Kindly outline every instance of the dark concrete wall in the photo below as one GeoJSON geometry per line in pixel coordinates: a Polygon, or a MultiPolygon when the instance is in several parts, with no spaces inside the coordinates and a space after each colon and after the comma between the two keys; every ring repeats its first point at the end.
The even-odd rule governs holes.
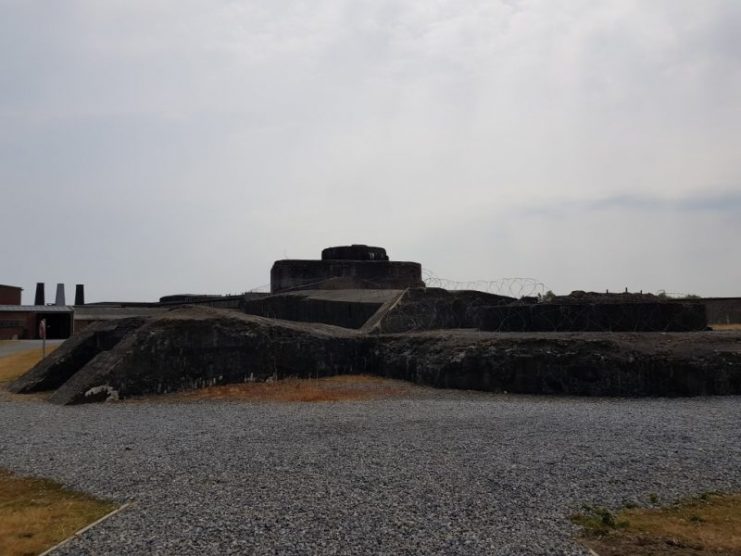
{"type": "Polygon", "coordinates": [[[570,304],[547,303],[499,306],[482,309],[482,330],[523,332],[529,331],[692,331],[705,329],[707,325],[704,304],[695,302],[684,303],[674,302],[662,303],[592,303],[570,304]]]}
{"type": "Polygon", "coordinates": [[[706,298],[702,300],[706,307],[708,322],[712,324],[741,324],[741,298],[706,298]]]}
{"type": "Polygon", "coordinates": [[[721,337],[711,331],[690,334],[577,334],[505,334],[457,337],[449,334],[391,335],[379,337],[373,372],[385,376],[437,387],[529,394],[548,394],[594,396],[668,396],[741,395],[741,355],[721,337]]]}
{"type": "Polygon", "coordinates": [[[374,332],[392,333],[427,330],[471,328],[476,329],[482,326],[482,308],[501,304],[515,302],[514,298],[476,291],[450,291],[439,288],[416,288],[407,290],[402,297],[385,315],[375,328],[374,332]]]}
{"type": "Polygon", "coordinates": [[[338,278],[349,278],[353,283],[353,287],[360,289],[401,289],[425,286],[421,274],[421,264],[413,262],[382,261],[318,260],[281,260],[275,262],[271,270],[271,289],[272,293],[304,289],[321,289],[322,282],[338,278]]]}
{"type": "Polygon", "coordinates": [[[190,304],[196,302],[208,301],[214,299],[220,299],[224,296],[218,295],[196,294],[173,294],[160,297],[159,302],[165,304],[190,304]]]}
{"type": "Polygon", "coordinates": [[[50,390],[57,388],[63,384],[100,353],[113,349],[122,339],[142,326],[147,321],[143,316],[98,323],[77,334],[40,362],[28,372],[11,384],[10,391],[17,393],[25,393],[50,390]]]}
{"type": "MultiPolygon", "coordinates": [[[[192,319],[173,317],[152,321],[127,335],[109,350],[85,351],[83,360],[93,355],[74,375],[67,378],[49,400],[53,403],[64,404],[103,401],[113,394],[122,398],[143,394],[154,394],[219,384],[295,376],[306,378],[335,375],[343,372],[352,373],[355,365],[364,366],[367,360],[364,344],[352,336],[345,337],[313,332],[300,325],[241,315],[235,316],[225,315],[192,319]]],[[[11,385],[13,391],[29,392],[42,390],[40,379],[44,376],[57,376],[58,364],[42,370],[33,385],[23,385],[20,380],[11,385]]],[[[74,358],[85,347],[63,345],[59,356],[74,358]]]]}
{"type": "Polygon", "coordinates": [[[293,376],[312,377],[340,374],[371,373],[438,387],[517,393],[609,396],[681,396],[741,393],[741,333],[567,333],[541,333],[519,334],[450,331],[370,336],[335,327],[271,320],[230,311],[184,308],[138,322],[134,320],[98,324],[63,345],[50,356],[9,386],[12,392],[23,393],[59,388],[49,401],[66,404],[195,388],[208,385],[293,376]]]}
{"type": "Polygon", "coordinates": [[[359,329],[381,307],[382,303],[368,303],[352,301],[340,301],[308,298],[297,294],[293,295],[284,294],[245,301],[241,304],[240,309],[244,313],[263,317],[302,322],[315,322],[355,329],[359,329]]]}
{"type": "Polygon", "coordinates": [[[268,296],[270,294],[264,293],[249,292],[238,295],[196,295],[186,294],[166,296],[160,298],[160,304],[164,306],[171,307],[183,305],[188,305],[205,306],[226,309],[239,309],[241,305],[244,301],[260,299],[268,296]]]}

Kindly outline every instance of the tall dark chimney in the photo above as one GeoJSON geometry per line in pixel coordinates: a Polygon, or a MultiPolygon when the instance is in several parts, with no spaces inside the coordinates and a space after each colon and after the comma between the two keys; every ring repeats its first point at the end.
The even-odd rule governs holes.
{"type": "Polygon", "coordinates": [[[80,305],[84,305],[85,303],[84,284],[77,284],[75,292],[75,300],[74,304],[77,306],[80,305]]]}
{"type": "Polygon", "coordinates": [[[41,282],[36,284],[36,288],[34,305],[41,306],[45,305],[45,284],[41,282]]]}
{"type": "Polygon", "coordinates": [[[65,288],[63,283],[58,283],[57,285],[55,305],[62,306],[66,305],[65,292],[65,288]]]}

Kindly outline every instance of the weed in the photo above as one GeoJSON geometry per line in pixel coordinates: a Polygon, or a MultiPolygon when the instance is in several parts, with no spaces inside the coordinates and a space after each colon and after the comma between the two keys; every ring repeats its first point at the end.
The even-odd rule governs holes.
{"type": "Polygon", "coordinates": [[[590,535],[601,536],[609,533],[612,529],[628,527],[628,522],[624,520],[618,520],[615,514],[606,508],[583,505],[582,512],[575,514],[571,516],[571,521],[583,527],[590,535]]]}
{"type": "MultiPolygon", "coordinates": [[[[583,512],[572,517],[572,521],[582,526],[581,541],[599,554],[608,555],[630,554],[634,555],[709,554],[741,554],[741,494],[722,494],[714,492],[706,492],[689,499],[682,500],[667,507],[624,508],[614,514],[603,508],[587,505],[582,506],[583,512]]],[[[648,497],[654,505],[658,500],[657,494],[652,494],[648,497]]]]}

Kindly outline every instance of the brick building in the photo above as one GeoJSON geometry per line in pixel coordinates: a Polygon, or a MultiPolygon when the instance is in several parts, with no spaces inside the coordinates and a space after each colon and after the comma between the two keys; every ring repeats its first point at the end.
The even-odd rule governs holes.
{"type": "Polygon", "coordinates": [[[0,285],[0,340],[17,339],[39,339],[39,324],[42,319],[46,319],[47,327],[47,338],[52,339],[66,339],[72,334],[74,310],[68,306],[55,306],[37,305],[27,306],[21,305],[21,296],[22,288],[8,285],[0,285]]]}
{"type": "Polygon", "coordinates": [[[14,286],[4,285],[0,284],[0,305],[21,305],[21,296],[22,288],[14,286]]]}

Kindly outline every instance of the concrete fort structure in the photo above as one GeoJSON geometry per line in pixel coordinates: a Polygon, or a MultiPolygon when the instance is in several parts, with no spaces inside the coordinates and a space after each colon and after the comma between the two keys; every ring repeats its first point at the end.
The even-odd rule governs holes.
{"type": "Polygon", "coordinates": [[[415,262],[390,261],[384,248],[362,245],[352,245],[326,248],[322,252],[322,260],[277,260],[271,270],[271,292],[275,293],[311,289],[401,289],[424,287],[421,265],[415,262]]]}
{"type": "MultiPolygon", "coordinates": [[[[741,331],[713,331],[707,328],[707,305],[698,299],[671,299],[650,294],[572,291],[569,295],[514,298],[482,291],[425,287],[419,263],[390,261],[384,248],[354,245],[324,249],[321,260],[278,260],[271,270],[271,293],[251,292],[225,296],[182,294],[162,297],[159,303],[98,303],[73,306],[0,307],[0,332],[24,337],[24,319],[14,314],[26,310],[30,332],[42,316],[53,331],[68,333],[74,321],[74,336],[7,388],[14,393],[51,392],[51,403],[70,404],[117,399],[224,384],[297,377],[310,378],[340,374],[373,374],[438,387],[515,393],[602,396],[680,396],[741,394],[741,331]]],[[[736,307],[733,299],[718,300],[717,319],[733,320],[736,307]]],[[[6,300],[18,300],[17,288],[5,288],[6,300]]]]}

